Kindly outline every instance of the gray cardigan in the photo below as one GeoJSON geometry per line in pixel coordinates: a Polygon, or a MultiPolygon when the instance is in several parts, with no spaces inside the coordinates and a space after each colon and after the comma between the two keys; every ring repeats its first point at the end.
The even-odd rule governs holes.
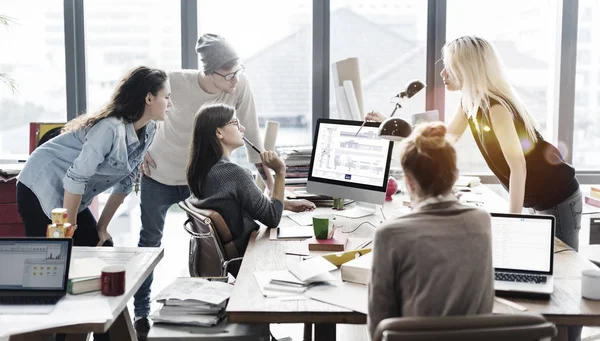
{"type": "Polygon", "coordinates": [[[218,212],[226,222],[232,234],[233,240],[240,255],[244,254],[252,231],[258,230],[259,226],[255,221],[256,219],[268,227],[278,227],[283,211],[283,203],[276,199],[269,198],[263,194],[256,184],[248,170],[230,161],[228,157],[223,157],[211,168],[203,184],[203,198],[192,197],[190,201],[196,207],[212,209],[218,212]]]}
{"type": "Polygon", "coordinates": [[[369,289],[368,326],[372,337],[378,323],[385,318],[408,316],[433,316],[486,314],[492,312],[494,292],[493,281],[491,230],[491,215],[483,210],[461,204],[455,200],[426,204],[407,215],[388,222],[377,228],[374,240],[372,276],[369,289]]]}

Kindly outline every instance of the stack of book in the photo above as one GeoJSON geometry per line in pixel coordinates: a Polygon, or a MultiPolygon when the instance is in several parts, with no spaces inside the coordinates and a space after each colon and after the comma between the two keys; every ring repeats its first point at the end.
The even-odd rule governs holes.
{"type": "Polygon", "coordinates": [[[370,281],[372,264],[373,260],[373,252],[368,253],[360,256],[341,265],[341,272],[342,280],[344,281],[367,285],[370,281]]]}
{"type": "Polygon", "coordinates": [[[233,289],[233,285],[218,281],[212,281],[202,278],[187,278],[183,277],[177,279],[161,292],[154,300],[164,305],[160,309],[151,315],[151,319],[156,323],[191,325],[209,327],[215,326],[222,320],[225,315],[225,307],[233,289]]]}
{"type": "Polygon", "coordinates": [[[590,194],[585,196],[585,203],[596,207],[600,207],[600,187],[598,186],[591,186],[590,193],[590,194]]]}
{"type": "Polygon", "coordinates": [[[323,284],[334,282],[339,280],[330,272],[336,269],[336,266],[322,257],[314,257],[307,260],[295,263],[288,264],[288,270],[264,271],[258,271],[254,272],[254,276],[263,296],[268,297],[293,296],[300,295],[313,286],[323,284]]]}
{"type": "Polygon", "coordinates": [[[283,147],[277,148],[278,154],[283,158],[286,165],[286,185],[297,184],[305,184],[307,181],[312,150],[312,146],[300,146],[296,147],[283,147]]]}
{"type": "Polygon", "coordinates": [[[95,258],[72,258],[69,273],[67,289],[67,293],[74,295],[97,291],[101,290],[101,272],[104,267],[109,265],[101,259],[93,257],[95,258]]]}

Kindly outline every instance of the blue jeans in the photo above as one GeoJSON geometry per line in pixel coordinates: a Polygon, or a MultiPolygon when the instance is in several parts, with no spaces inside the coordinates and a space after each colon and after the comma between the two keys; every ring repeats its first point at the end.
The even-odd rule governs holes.
{"type": "MultiPolygon", "coordinates": [[[[582,210],[583,209],[582,194],[579,189],[568,198],[556,206],[550,209],[542,211],[535,211],[535,213],[545,214],[554,216],[556,220],[556,229],[555,236],[577,251],[579,246],[579,233],[581,228],[582,210]]],[[[581,340],[581,335],[582,327],[576,326],[568,326],[568,341],[576,341],[581,340]]]]}
{"type": "MultiPolygon", "coordinates": [[[[141,219],[142,225],[138,247],[160,247],[162,239],[165,219],[168,209],[174,204],[186,199],[191,195],[187,185],[175,186],[169,185],[165,185],[146,176],[142,176],[141,183],[141,193],[140,197],[141,203],[141,219]]],[[[136,317],[145,317],[149,315],[150,311],[150,304],[151,286],[153,279],[153,273],[150,273],[137,292],[134,296],[134,312],[136,317]]]]}
{"type": "Polygon", "coordinates": [[[582,210],[583,209],[582,194],[579,188],[577,191],[565,200],[556,206],[547,210],[541,211],[535,211],[535,213],[555,216],[556,225],[555,236],[577,251],[579,246],[579,233],[581,228],[582,210]]]}

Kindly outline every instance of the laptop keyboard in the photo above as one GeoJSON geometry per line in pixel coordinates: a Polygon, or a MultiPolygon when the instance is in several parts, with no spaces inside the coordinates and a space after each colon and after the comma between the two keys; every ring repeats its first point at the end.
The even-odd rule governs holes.
{"type": "Polygon", "coordinates": [[[547,276],[543,275],[520,274],[512,273],[501,273],[497,272],[495,275],[495,280],[504,281],[517,282],[542,284],[547,282],[547,276]]]}
{"type": "Polygon", "coordinates": [[[48,305],[55,304],[59,301],[61,297],[57,297],[53,296],[52,297],[36,296],[0,296],[0,304],[13,305],[48,305]]]}

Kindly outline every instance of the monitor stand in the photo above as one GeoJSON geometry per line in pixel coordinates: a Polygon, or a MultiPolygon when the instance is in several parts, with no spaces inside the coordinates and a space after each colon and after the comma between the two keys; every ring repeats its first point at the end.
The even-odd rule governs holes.
{"type": "Polygon", "coordinates": [[[337,210],[332,214],[339,216],[350,218],[360,218],[369,216],[375,214],[376,212],[377,205],[364,202],[355,201],[357,202],[353,207],[349,208],[345,208],[344,210],[337,210]]]}

